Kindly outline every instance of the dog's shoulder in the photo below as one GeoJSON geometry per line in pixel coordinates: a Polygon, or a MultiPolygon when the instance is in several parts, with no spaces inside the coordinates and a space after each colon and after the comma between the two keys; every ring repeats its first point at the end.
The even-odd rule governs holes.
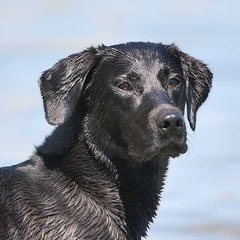
{"type": "Polygon", "coordinates": [[[19,164],[8,167],[4,167],[0,168],[0,183],[1,195],[0,200],[1,202],[6,200],[8,196],[13,196],[13,194],[19,192],[24,188],[28,189],[33,182],[34,178],[33,179],[34,172],[38,171],[37,170],[37,167],[34,162],[31,157],[31,159],[19,164]]]}
{"type": "Polygon", "coordinates": [[[108,203],[103,202],[95,197],[96,192],[88,191],[84,190],[82,186],[74,181],[57,168],[47,166],[42,158],[36,154],[29,160],[21,164],[0,169],[0,239],[25,239],[24,236],[39,236],[44,233],[47,236],[57,236],[50,239],[74,239],[90,239],[91,235],[95,240],[99,234],[104,235],[106,239],[125,239],[124,223],[116,214],[120,209],[108,208],[108,203]],[[9,229],[8,224],[15,222],[10,231],[6,231],[3,229],[9,229]],[[10,235],[16,230],[16,234],[10,235]]]}
{"type": "MultiPolygon", "coordinates": [[[[10,191],[10,186],[12,186],[16,183],[17,184],[20,179],[23,178],[25,172],[20,169],[28,168],[32,165],[31,160],[29,160],[22,163],[8,167],[1,167],[0,170],[0,188],[2,189],[9,188],[10,191]]],[[[28,172],[26,171],[25,171],[26,173],[28,172]]]]}

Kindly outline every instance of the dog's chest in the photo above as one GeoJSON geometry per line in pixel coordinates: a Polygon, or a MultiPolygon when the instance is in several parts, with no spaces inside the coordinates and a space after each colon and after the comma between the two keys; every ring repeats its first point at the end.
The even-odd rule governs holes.
{"type": "Polygon", "coordinates": [[[36,239],[57,240],[64,240],[69,239],[74,240],[103,239],[116,240],[114,239],[124,240],[126,239],[125,235],[122,230],[119,226],[122,223],[111,214],[111,213],[101,207],[95,205],[92,201],[87,198],[85,202],[84,198],[83,200],[79,201],[78,205],[71,201],[72,206],[55,206],[55,208],[62,209],[60,213],[55,211],[55,213],[50,211],[49,214],[42,214],[41,217],[35,217],[32,213],[29,217],[29,221],[26,216],[26,223],[28,222],[27,233],[27,239],[36,240],[36,239]],[[30,239],[29,236],[34,236],[30,239]],[[116,219],[118,222],[117,224],[116,219]]]}

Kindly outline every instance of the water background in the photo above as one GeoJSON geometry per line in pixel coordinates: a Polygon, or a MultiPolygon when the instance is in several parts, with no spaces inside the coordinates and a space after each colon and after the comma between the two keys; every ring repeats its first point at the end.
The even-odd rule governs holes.
{"type": "Polygon", "coordinates": [[[108,45],[130,41],[148,41],[168,43],[174,42],[184,51],[208,63],[214,74],[214,80],[213,89],[207,101],[198,112],[196,132],[192,132],[188,127],[189,149],[187,154],[171,161],[166,183],[157,217],[149,230],[148,240],[235,240],[240,239],[240,151],[239,143],[240,123],[240,110],[239,95],[240,83],[239,76],[240,66],[239,62],[240,50],[240,1],[236,0],[222,1],[215,0],[211,1],[203,0],[199,2],[187,0],[179,1],[136,0],[130,1],[93,1],[59,0],[34,2],[29,0],[23,1],[1,1],[0,16],[1,25],[0,54],[0,167],[18,163],[29,158],[34,150],[34,145],[41,144],[45,136],[52,131],[52,127],[48,125],[45,119],[39,90],[37,82],[42,72],[50,67],[59,59],[92,45],[96,46],[102,43],[108,45]]]}

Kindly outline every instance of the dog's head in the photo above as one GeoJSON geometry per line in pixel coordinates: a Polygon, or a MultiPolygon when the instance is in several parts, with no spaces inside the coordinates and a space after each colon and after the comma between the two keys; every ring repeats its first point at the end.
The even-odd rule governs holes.
{"type": "Polygon", "coordinates": [[[146,161],[156,156],[160,158],[175,157],[187,151],[186,136],[186,128],[183,116],[185,103],[187,106],[187,113],[191,128],[195,130],[197,110],[206,99],[211,88],[212,74],[204,63],[182,52],[174,45],[167,45],[151,43],[128,43],[107,47],[91,48],[63,59],[50,69],[44,72],[40,80],[40,87],[43,98],[46,117],[49,123],[55,125],[61,125],[82,109],[87,109],[81,123],[85,139],[95,152],[103,152],[107,154],[116,154],[139,161],[146,161]]]}

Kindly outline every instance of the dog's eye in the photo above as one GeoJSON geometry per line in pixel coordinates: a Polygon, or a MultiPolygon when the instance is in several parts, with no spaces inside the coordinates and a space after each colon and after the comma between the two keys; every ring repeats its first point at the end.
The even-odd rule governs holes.
{"type": "Polygon", "coordinates": [[[121,90],[128,91],[132,90],[132,89],[131,85],[127,82],[124,82],[119,85],[118,86],[121,90]]]}
{"type": "Polygon", "coordinates": [[[172,87],[172,88],[177,86],[180,82],[178,79],[174,78],[172,79],[170,79],[169,82],[169,86],[172,87]]]}

